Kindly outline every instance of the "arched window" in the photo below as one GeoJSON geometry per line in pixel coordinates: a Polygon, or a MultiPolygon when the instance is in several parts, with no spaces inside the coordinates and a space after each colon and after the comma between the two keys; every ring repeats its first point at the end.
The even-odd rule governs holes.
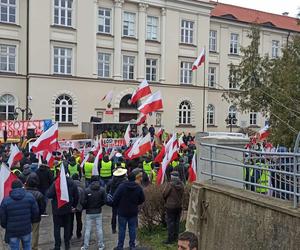
{"type": "Polygon", "coordinates": [[[131,101],[131,97],[132,95],[130,94],[125,95],[121,100],[120,103],[120,110],[121,108],[126,109],[137,109],[137,103],[133,104],[131,104],[130,99],[131,101]]]}
{"type": "Polygon", "coordinates": [[[0,97],[0,120],[14,120],[14,113],[16,100],[15,100],[14,96],[13,96],[9,94],[5,94],[0,97]]]}
{"type": "Polygon", "coordinates": [[[63,94],[56,99],[55,106],[55,121],[62,122],[60,123],[65,123],[72,122],[73,118],[73,103],[72,99],[69,95],[63,94]]]}
{"type": "Polygon", "coordinates": [[[237,123],[237,110],[236,106],[233,105],[229,107],[229,111],[228,116],[229,120],[231,117],[232,121],[231,120],[232,124],[232,125],[236,125],[237,123]]]}
{"type": "Polygon", "coordinates": [[[179,108],[179,124],[191,124],[191,103],[188,101],[184,101],[180,103],[179,108]]]}
{"type": "Polygon", "coordinates": [[[207,107],[207,125],[214,125],[215,123],[215,107],[211,104],[210,103],[207,107]]]}

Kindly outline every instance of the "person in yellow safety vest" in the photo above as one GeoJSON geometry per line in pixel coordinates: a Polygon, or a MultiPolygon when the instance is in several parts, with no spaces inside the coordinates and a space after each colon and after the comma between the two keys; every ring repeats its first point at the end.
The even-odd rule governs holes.
{"type": "Polygon", "coordinates": [[[174,168],[178,167],[179,163],[179,161],[178,160],[174,160],[171,164],[173,168],[174,168]]]}
{"type": "Polygon", "coordinates": [[[150,157],[147,157],[145,161],[143,161],[143,169],[145,173],[149,176],[151,175],[152,171],[152,163],[150,157]]]}
{"type": "Polygon", "coordinates": [[[77,164],[80,164],[81,162],[80,151],[79,153],[78,149],[74,148],[76,149],[73,149],[73,155],[72,155],[75,159],[77,164]]]}
{"type": "Polygon", "coordinates": [[[157,181],[157,170],[156,169],[152,169],[151,174],[151,178],[150,176],[151,182],[154,186],[155,185],[157,181]]]}
{"type": "Polygon", "coordinates": [[[81,178],[81,170],[79,164],[76,163],[76,161],[75,157],[71,157],[69,163],[68,167],[68,171],[70,175],[71,178],[74,174],[78,174],[80,180],[81,178]]]}
{"type": "MultiPolygon", "coordinates": [[[[252,160],[247,156],[249,155],[245,155],[244,160],[244,165],[247,165],[244,167],[243,168],[243,177],[244,181],[249,182],[253,182],[253,171],[254,169],[250,167],[246,167],[246,166],[250,165],[254,165],[253,164],[252,160]]],[[[251,189],[251,186],[248,184],[246,184],[245,187],[247,189],[251,189]]]]}
{"type": "Polygon", "coordinates": [[[257,193],[266,194],[268,191],[269,182],[270,174],[268,170],[268,165],[262,162],[258,162],[254,165],[261,167],[262,168],[267,168],[262,170],[258,169],[255,169],[255,173],[256,183],[263,186],[265,187],[256,187],[255,189],[257,193]]]}
{"type": "Polygon", "coordinates": [[[108,155],[105,155],[102,160],[101,162],[100,175],[101,184],[104,188],[110,180],[111,180],[113,172],[114,166],[113,167],[113,162],[110,160],[108,155]]]}
{"type": "Polygon", "coordinates": [[[90,155],[88,159],[84,164],[83,168],[83,172],[85,177],[85,186],[88,187],[91,182],[92,172],[95,157],[94,157],[92,152],[89,153],[90,155]]]}
{"type": "Polygon", "coordinates": [[[54,163],[53,167],[49,170],[52,171],[54,179],[56,178],[57,169],[59,169],[60,164],[61,166],[61,161],[59,161],[55,160],[54,163]]]}

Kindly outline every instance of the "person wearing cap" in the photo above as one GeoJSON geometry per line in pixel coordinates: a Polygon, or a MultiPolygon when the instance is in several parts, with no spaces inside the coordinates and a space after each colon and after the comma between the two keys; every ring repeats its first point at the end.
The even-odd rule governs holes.
{"type": "Polygon", "coordinates": [[[179,226],[182,209],[182,203],[184,191],[184,186],[182,182],[179,177],[179,175],[177,171],[173,171],[172,173],[171,171],[171,181],[167,183],[163,191],[163,197],[165,201],[165,203],[167,219],[168,239],[163,243],[168,244],[173,244],[176,240],[177,242],[179,231],[179,226]]]}
{"type": "MultiPolygon", "coordinates": [[[[120,165],[120,167],[116,169],[113,173],[113,177],[111,181],[108,184],[106,188],[106,190],[107,194],[113,197],[113,196],[115,192],[119,186],[121,184],[127,180],[127,169],[123,168],[120,165]]],[[[111,221],[112,233],[114,234],[116,233],[117,215],[117,209],[116,207],[112,207],[112,217],[111,221]]]]}
{"type": "Polygon", "coordinates": [[[12,182],[11,190],[8,197],[4,198],[1,204],[0,209],[0,217],[1,225],[5,230],[5,242],[9,244],[11,250],[20,250],[20,241],[22,242],[23,250],[31,250],[31,238],[32,224],[35,219],[39,216],[39,209],[36,201],[32,194],[28,192],[23,188],[23,184],[20,180],[16,180],[12,182]]]}
{"type": "Polygon", "coordinates": [[[119,185],[113,197],[113,207],[117,207],[118,217],[118,244],[115,250],[123,250],[126,232],[126,227],[128,223],[129,235],[129,245],[130,249],[135,249],[136,229],[138,221],[138,206],[142,204],[145,200],[144,192],[141,186],[142,176],[142,172],[140,168],[136,168],[128,175],[128,180],[119,185]]]}

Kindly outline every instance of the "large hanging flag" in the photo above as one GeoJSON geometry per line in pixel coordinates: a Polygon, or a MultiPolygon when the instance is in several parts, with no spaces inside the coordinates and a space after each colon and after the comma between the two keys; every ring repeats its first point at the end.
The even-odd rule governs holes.
{"type": "Polygon", "coordinates": [[[136,121],[136,125],[139,126],[143,124],[143,122],[144,124],[147,118],[147,115],[142,114],[141,113],[136,121]]]}
{"type": "Polygon", "coordinates": [[[199,55],[193,64],[192,69],[192,71],[197,70],[202,64],[203,63],[205,62],[205,51],[204,47],[201,51],[200,55],[199,55]]]}
{"type": "Polygon", "coordinates": [[[67,182],[65,171],[65,168],[63,164],[61,164],[60,170],[60,174],[56,180],[55,181],[55,185],[57,201],[58,208],[59,208],[63,206],[69,202],[69,196],[67,182]]]}
{"type": "Polygon", "coordinates": [[[269,125],[266,125],[265,127],[261,129],[258,133],[258,139],[261,141],[265,140],[266,139],[267,139],[270,134],[270,129],[269,125]]]}
{"type": "Polygon", "coordinates": [[[113,90],[111,90],[100,100],[103,101],[105,100],[109,102],[107,103],[111,103],[111,102],[113,98],[113,90]]]}
{"type": "Polygon", "coordinates": [[[145,137],[140,137],[124,154],[127,159],[134,159],[144,155],[152,149],[151,144],[151,137],[149,132],[145,137]]]}
{"type": "Polygon", "coordinates": [[[143,80],[136,90],[134,92],[132,95],[131,99],[131,103],[134,104],[139,100],[144,97],[150,94],[151,94],[151,90],[149,85],[146,79],[144,80],[143,80]]]}
{"type": "Polygon", "coordinates": [[[2,163],[0,171],[0,205],[3,199],[3,198],[7,197],[12,188],[11,189],[12,183],[13,181],[18,179],[18,177],[12,173],[4,163],[2,163]]]}
{"type": "Polygon", "coordinates": [[[145,115],[163,108],[162,98],[161,93],[162,92],[158,91],[147,98],[139,108],[138,106],[138,110],[142,113],[145,114],[145,115]]]}
{"type": "Polygon", "coordinates": [[[188,170],[189,176],[188,181],[191,183],[197,180],[196,161],[196,154],[194,153],[192,161],[190,166],[188,170]]]}
{"type": "Polygon", "coordinates": [[[22,153],[19,149],[18,146],[14,145],[11,145],[10,151],[10,155],[9,158],[7,162],[10,169],[13,165],[13,164],[19,161],[23,158],[23,154],[22,153]]]}
{"type": "Polygon", "coordinates": [[[130,124],[129,123],[125,133],[124,137],[126,144],[127,148],[130,144],[130,130],[131,132],[130,128],[130,124]]]}

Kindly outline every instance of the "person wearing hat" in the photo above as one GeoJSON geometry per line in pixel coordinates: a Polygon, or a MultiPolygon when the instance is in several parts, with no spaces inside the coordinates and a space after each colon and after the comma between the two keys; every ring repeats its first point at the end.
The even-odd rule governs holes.
{"type": "MultiPolygon", "coordinates": [[[[106,190],[107,194],[112,197],[119,186],[121,184],[127,180],[127,169],[120,167],[113,172],[113,176],[112,180],[108,183],[106,190]]],[[[116,207],[112,207],[112,217],[111,221],[112,233],[114,234],[116,233],[117,215],[117,209],[116,207]]]]}
{"type": "Polygon", "coordinates": [[[113,207],[117,207],[118,217],[118,244],[115,250],[123,250],[126,233],[126,227],[128,223],[129,235],[129,245],[130,249],[135,249],[136,229],[138,221],[138,206],[142,204],[145,200],[144,192],[141,186],[142,176],[142,172],[140,168],[136,168],[128,175],[128,180],[119,185],[113,197],[113,207]]]}
{"type": "Polygon", "coordinates": [[[176,240],[177,242],[179,231],[179,225],[182,209],[182,203],[184,191],[184,186],[182,182],[179,177],[179,175],[177,171],[173,171],[172,173],[171,171],[171,178],[170,182],[168,182],[163,191],[163,197],[165,201],[165,203],[167,219],[168,239],[163,243],[167,244],[173,244],[176,240]]]}
{"type": "Polygon", "coordinates": [[[39,215],[39,209],[36,201],[32,194],[28,192],[26,192],[21,181],[19,180],[14,180],[12,183],[11,190],[8,197],[4,198],[1,204],[0,209],[0,217],[1,225],[5,230],[5,242],[9,244],[11,250],[16,250],[20,249],[20,240],[24,250],[31,250],[31,239],[32,223],[39,215]]]}

